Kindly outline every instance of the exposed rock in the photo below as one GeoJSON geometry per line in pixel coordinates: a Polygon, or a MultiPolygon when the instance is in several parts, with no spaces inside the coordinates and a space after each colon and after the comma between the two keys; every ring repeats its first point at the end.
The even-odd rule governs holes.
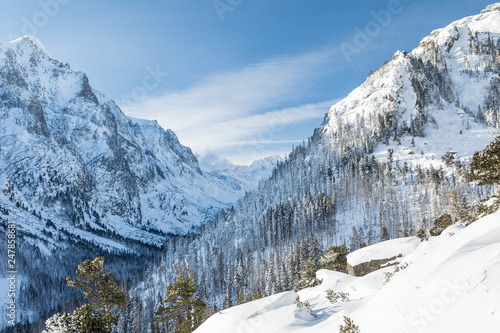
{"type": "Polygon", "coordinates": [[[362,276],[366,275],[383,267],[386,267],[395,265],[399,262],[395,259],[403,257],[401,253],[400,255],[385,259],[380,259],[374,260],[356,265],[353,267],[348,262],[347,267],[348,274],[355,276],[362,276]]]}

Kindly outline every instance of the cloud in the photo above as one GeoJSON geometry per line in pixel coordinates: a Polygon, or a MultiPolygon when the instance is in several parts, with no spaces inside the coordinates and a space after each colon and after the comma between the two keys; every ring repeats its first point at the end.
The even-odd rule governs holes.
{"type": "MultiPolygon", "coordinates": [[[[299,123],[312,119],[322,119],[334,102],[332,101],[318,103],[307,104],[275,111],[271,111],[261,114],[242,116],[229,120],[209,124],[204,126],[203,133],[198,134],[196,139],[186,139],[192,147],[201,145],[196,140],[202,140],[202,144],[216,149],[219,147],[236,145],[244,143],[247,144],[264,144],[273,142],[280,143],[290,142],[295,140],[279,140],[279,134],[286,130],[286,126],[299,123]]],[[[305,138],[300,138],[299,141],[305,138]]]]}
{"type": "Polygon", "coordinates": [[[336,53],[332,48],[291,57],[283,57],[267,60],[260,63],[248,66],[236,71],[217,73],[203,79],[190,88],[175,92],[167,92],[160,96],[147,98],[132,105],[120,105],[126,114],[139,118],[156,119],[163,127],[172,129],[179,137],[182,143],[201,153],[211,150],[223,157],[228,157],[223,151],[229,147],[250,143],[259,142],[263,144],[280,141],[277,134],[286,131],[287,125],[300,123],[315,118],[322,118],[331,106],[332,101],[313,104],[300,105],[305,97],[310,94],[315,81],[329,74],[329,69],[336,53]],[[298,103],[297,107],[279,108],[283,105],[288,105],[298,103]]]}

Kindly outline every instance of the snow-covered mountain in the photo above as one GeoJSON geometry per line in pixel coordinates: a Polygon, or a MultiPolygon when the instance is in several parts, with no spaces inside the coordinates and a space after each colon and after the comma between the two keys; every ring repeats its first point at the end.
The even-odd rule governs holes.
{"type": "MultiPolygon", "coordinates": [[[[237,293],[248,294],[252,285],[268,295],[292,289],[306,260],[316,257],[321,248],[345,243],[352,248],[413,234],[417,228],[427,226],[446,211],[456,222],[474,214],[474,205],[492,193],[492,187],[479,187],[468,182],[468,158],[498,135],[500,98],[500,4],[494,4],[478,15],[462,19],[427,36],[412,53],[399,52],[348,96],[332,107],[323,124],[304,144],[297,147],[273,170],[270,178],[262,182],[256,192],[248,193],[234,207],[220,212],[199,230],[201,234],[170,238],[162,259],[129,293],[134,299],[141,300],[141,332],[147,331],[168,284],[177,278],[170,266],[175,259],[186,259],[196,267],[200,294],[207,295],[208,305],[225,306],[233,302],[237,293]]],[[[25,38],[0,47],[0,94],[1,136],[0,205],[12,213],[8,216],[0,209],[1,219],[17,218],[26,246],[37,247],[47,258],[55,246],[67,246],[62,259],[72,248],[86,249],[89,242],[115,252],[127,252],[130,240],[159,245],[169,233],[183,233],[202,223],[205,213],[232,202],[246,189],[227,178],[233,170],[231,164],[205,173],[189,149],[181,146],[173,133],[163,130],[154,122],[126,118],[114,103],[90,88],[86,77],[51,58],[35,39],[25,38]]],[[[274,314],[273,308],[290,308],[289,293],[282,298],[276,295],[261,313],[274,314]]],[[[326,323],[332,311],[319,298],[310,300],[314,310],[328,314],[320,318],[326,323]]],[[[317,325],[301,314],[292,319],[277,311],[293,325],[317,325]]],[[[60,297],[46,308],[46,315],[55,312],[68,291],[59,288],[60,297]]],[[[42,297],[43,287],[29,285],[25,290],[36,290],[37,301],[55,298],[42,297]]],[[[339,276],[325,272],[325,287],[339,276]]],[[[353,319],[361,326],[365,324],[353,311],[353,319]]],[[[348,287],[358,279],[344,277],[348,287]]],[[[384,290],[377,277],[373,288],[384,290]]],[[[261,316],[244,310],[245,316],[261,316]]]]}
{"type": "MultiPolygon", "coordinates": [[[[173,132],[160,127],[157,122],[126,117],[115,103],[91,88],[87,76],[52,58],[39,41],[32,37],[26,37],[0,45],[0,186],[0,205],[10,211],[9,219],[19,219],[19,230],[39,235],[47,234],[44,220],[51,220],[55,227],[97,242],[104,240],[94,236],[95,232],[121,237],[159,246],[163,243],[167,234],[184,234],[203,223],[207,215],[238,200],[251,186],[242,187],[231,177],[221,177],[202,172],[192,151],[181,144],[173,132]]],[[[103,241],[108,246],[113,243],[103,241]]],[[[45,237],[51,244],[50,237],[45,237]]]]}
{"type": "Polygon", "coordinates": [[[476,151],[485,146],[498,131],[500,123],[500,3],[489,6],[479,14],[456,21],[444,28],[433,31],[410,53],[397,51],[391,61],[386,63],[368,77],[363,84],[331,108],[322,129],[324,137],[336,136],[345,124],[364,130],[364,135],[358,138],[360,145],[372,139],[365,134],[378,133],[376,138],[386,144],[375,145],[373,155],[382,160],[388,158],[388,151],[392,149],[392,159],[401,163],[405,161],[427,167],[431,164],[438,167],[444,154],[451,151],[455,153],[455,159],[465,161],[476,151]]]}
{"type": "Polygon", "coordinates": [[[271,156],[257,160],[248,165],[240,165],[234,164],[226,159],[221,159],[212,153],[198,158],[201,170],[207,172],[216,177],[226,182],[233,181],[248,192],[257,189],[259,182],[268,178],[272,173],[278,162],[282,162],[283,158],[278,155],[271,156]]]}
{"type": "MultiPolygon", "coordinates": [[[[432,32],[410,53],[397,51],[391,60],[369,76],[363,84],[331,108],[322,126],[309,141],[309,145],[290,157],[291,170],[303,168],[314,175],[303,189],[310,191],[321,185],[322,173],[331,173],[334,199],[338,197],[336,223],[331,227],[334,232],[355,227],[347,241],[354,250],[361,243],[371,244],[373,220],[382,229],[376,240],[384,240],[382,227],[392,229],[399,219],[406,220],[414,227],[425,226],[445,210],[454,215],[459,207],[448,206],[453,193],[469,194],[467,202],[472,205],[488,190],[475,187],[467,182],[467,165],[473,152],[482,149],[499,134],[500,120],[500,2],[489,6],[478,15],[464,18],[432,32]],[[427,182],[433,185],[418,187],[427,182]]],[[[224,310],[212,316],[195,332],[333,332],[344,324],[344,315],[350,318],[365,332],[496,332],[500,326],[500,289],[497,282],[500,278],[500,211],[466,226],[457,222],[439,235],[419,244],[414,237],[396,239],[366,247],[349,255],[353,265],[405,253],[396,266],[389,266],[360,277],[324,270],[316,272],[323,284],[299,292],[300,302],[309,302],[311,310],[296,308],[294,291],[288,291],[224,310]],[[331,304],[326,298],[328,289],[349,294],[348,300],[331,304]]],[[[281,282],[294,277],[288,272],[288,257],[292,264],[298,260],[298,246],[292,250],[269,249],[270,256],[267,265],[252,266],[249,271],[265,271],[264,287],[279,290],[281,282]],[[284,268],[278,262],[287,260],[284,268]]],[[[324,244],[333,244],[326,234],[318,233],[316,223],[312,230],[324,244]]],[[[270,188],[283,188],[288,183],[270,178],[270,188]]],[[[292,193],[289,189],[282,189],[281,201],[292,193]]],[[[398,237],[399,226],[394,231],[389,231],[389,237],[398,237]]],[[[259,285],[262,275],[255,274],[257,279],[248,281],[259,285]]]]}
{"type": "MultiPolygon", "coordinates": [[[[356,277],[338,272],[323,270],[317,271],[317,278],[322,280],[321,285],[298,292],[301,302],[309,302],[312,313],[305,309],[298,309],[295,303],[295,292],[289,291],[221,311],[210,318],[194,332],[199,333],[218,332],[222,333],[247,332],[277,333],[281,332],[316,333],[337,332],[339,326],[344,324],[344,316],[351,318],[362,332],[406,332],[410,333],[425,332],[497,332],[500,326],[500,245],[500,211],[481,219],[468,226],[454,225],[445,230],[442,234],[421,243],[412,251],[402,258],[399,271],[393,266],[383,268],[362,277],[356,277]],[[326,298],[328,289],[349,294],[348,300],[331,303],[326,298]]],[[[375,260],[380,251],[394,252],[394,245],[389,241],[362,249],[364,257],[369,252],[375,260]]],[[[410,244],[414,238],[407,238],[410,244]]]]}
{"type": "MultiPolygon", "coordinates": [[[[51,313],[65,302],[70,292],[65,286],[64,277],[74,272],[77,263],[99,255],[105,255],[108,263],[120,277],[129,281],[157,258],[166,240],[176,235],[183,235],[195,230],[222,208],[227,208],[257,186],[260,179],[269,175],[272,169],[271,163],[250,169],[225,173],[211,173],[202,171],[191,149],[182,145],[173,131],[164,129],[155,121],[137,119],[125,116],[115,102],[92,88],[86,75],[53,58],[36,38],[27,36],[11,42],[0,44],[0,221],[16,221],[18,249],[17,262],[30,262],[19,269],[17,288],[30,291],[19,293],[20,322],[36,320],[51,313]]],[[[0,299],[0,307],[4,308],[5,291],[0,299]]],[[[6,324],[4,317],[0,322],[0,328],[6,324]]],[[[6,273],[5,262],[0,267],[6,273]]]]}

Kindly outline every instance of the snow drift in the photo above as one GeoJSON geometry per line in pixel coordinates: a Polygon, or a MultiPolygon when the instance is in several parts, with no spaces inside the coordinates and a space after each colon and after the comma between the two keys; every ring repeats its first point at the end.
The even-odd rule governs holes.
{"type": "Polygon", "coordinates": [[[441,235],[423,242],[412,252],[404,256],[398,272],[392,267],[384,268],[362,277],[354,277],[342,273],[324,270],[317,271],[317,278],[324,280],[320,286],[303,290],[298,293],[301,301],[309,301],[315,316],[300,311],[294,304],[294,292],[286,292],[228,309],[212,316],[195,333],[214,332],[274,332],[329,332],[334,332],[342,324],[344,315],[350,318],[360,327],[361,332],[409,332],[497,332],[500,327],[500,235],[500,211],[481,219],[466,227],[454,225],[445,230],[441,235]],[[332,304],[325,297],[328,289],[349,293],[349,301],[332,304]]]}

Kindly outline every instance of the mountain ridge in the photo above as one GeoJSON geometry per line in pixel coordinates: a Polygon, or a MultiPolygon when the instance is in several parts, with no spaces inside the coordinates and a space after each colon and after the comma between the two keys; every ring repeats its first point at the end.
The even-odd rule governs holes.
{"type": "Polygon", "coordinates": [[[323,135],[327,136],[338,131],[338,124],[343,122],[356,123],[362,116],[365,125],[375,130],[381,126],[393,127],[383,141],[387,147],[376,146],[374,154],[378,159],[386,159],[391,148],[394,160],[429,166],[432,162],[436,168],[441,164],[441,157],[451,149],[456,155],[456,159],[465,162],[478,150],[489,142],[493,128],[498,129],[500,113],[500,101],[498,69],[500,62],[500,12],[500,2],[489,6],[479,14],[460,19],[443,28],[432,31],[430,35],[422,39],[418,46],[409,53],[397,51],[391,60],[369,75],[365,82],[331,108],[322,126],[323,135]],[[450,136],[461,138],[462,145],[451,147],[450,136]],[[380,124],[375,117],[381,113],[388,124],[380,124]],[[484,119],[486,112],[490,112],[488,123],[484,119]],[[477,112],[480,105],[482,115],[477,112]],[[431,126],[423,127],[431,121],[431,126]],[[457,114],[461,121],[455,120],[457,114]],[[434,141],[430,146],[429,138],[434,141]],[[429,146],[436,150],[428,150],[429,146]]]}

